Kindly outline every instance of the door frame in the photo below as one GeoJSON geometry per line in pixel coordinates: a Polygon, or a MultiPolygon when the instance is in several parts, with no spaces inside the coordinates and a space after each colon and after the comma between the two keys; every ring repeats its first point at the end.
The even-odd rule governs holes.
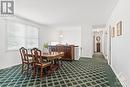
{"type": "Polygon", "coordinates": [[[111,41],[112,43],[111,38],[112,40],[111,35],[111,26],[109,26],[108,33],[109,31],[108,40],[108,47],[109,45],[108,50],[108,62],[110,66],[111,64],[112,60],[111,57],[112,59],[111,54],[112,54],[111,45],[112,44],[111,41]]]}
{"type": "Polygon", "coordinates": [[[93,53],[96,53],[97,51],[97,44],[99,41],[100,45],[100,51],[102,54],[103,50],[103,45],[102,47],[103,43],[103,29],[102,31],[98,31],[97,33],[97,31],[93,32],[93,53]],[[100,39],[98,42],[96,37],[101,37],[98,39],[100,39]]]}
{"type": "Polygon", "coordinates": [[[95,35],[93,35],[93,53],[95,53],[95,35]]]}

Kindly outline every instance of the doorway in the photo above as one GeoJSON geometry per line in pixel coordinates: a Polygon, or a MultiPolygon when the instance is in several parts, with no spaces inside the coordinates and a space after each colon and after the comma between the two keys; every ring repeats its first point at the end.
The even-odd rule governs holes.
{"type": "Polygon", "coordinates": [[[96,52],[101,52],[101,46],[99,41],[97,44],[96,42],[96,46],[97,50],[96,52]]]}
{"type": "Polygon", "coordinates": [[[102,36],[102,31],[97,31],[99,32],[96,31],[94,32],[93,33],[93,52],[96,53],[102,52],[102,38],[101,40],[102,36]]]}

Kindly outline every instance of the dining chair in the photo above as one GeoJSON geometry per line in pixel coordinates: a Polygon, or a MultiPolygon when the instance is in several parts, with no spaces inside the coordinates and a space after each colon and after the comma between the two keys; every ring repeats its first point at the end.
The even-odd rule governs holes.
{"type": "Polygon", "coordinates": [[[56,51],[57,53],[57,48],[55,46],[51,46],[50,49],[51,49],[50,53],[55,54],[56,51]]]}
{"type": "MultiPolygon", "coordinates": [[[[64,52],[65,48],[64,50],[64,45],[56,45],[56,49],[58,53],[64,52]]],[[[65,55],[61,56],[58,58],[58,62],[59,60],[61,62],[61,66],[62,64],[63,59],[62,59],[64,56],[65,55]]]]}
{"type": "Polygon", "coordinates": [[[32,66],[33,65],[33,61],[32,58],[28,57],[28,50],[23,47],[22,47],[19,49],[22,61],[22,74],[24,70],[25,72],[26,70],[28,76],[29,69],[31,69],[33,68],[29,66],[31,65],[32,66]]]}
{"type": "Polygon", "coordinates": [[[33,48],[32,50],[31,48],[31,53],[34,59],[34,76],[36,76],[36,68],[39,67],[40,67],[40,77],[42,80],[43,74],[43,68],[49,67],[51,64],[51,62],[45,61],[43,59],[41,50],[37,49],[38,48],[33,48]]]}

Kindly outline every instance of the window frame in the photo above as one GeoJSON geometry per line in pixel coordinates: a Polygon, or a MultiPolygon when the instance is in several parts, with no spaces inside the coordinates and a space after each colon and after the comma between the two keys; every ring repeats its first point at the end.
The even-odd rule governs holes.
{"type": "MultiPolygon", "coordinates": [[[[38,49],[39,47],[39,34],[40,28],[39,27],[34,25],[35,24],[27,24],[22,22],[11,20],[5,20],[5,42],[6,40],[5,45],[6,51],[18,51],[20,49],[9,49],[8,44],[8,26],[11,22],[15,24],[15,23],[24,25],[26,30],[28,26],[30,26],[36,28],[37,28],[38,32],[38,39],[37,37],[38,43],[37,41],[38,45],[38,49]]],[[[27,37],[25,37],[24,41],[25,39],[25,46],[24,47],[28,49],[32,49],[31,48],[27,48],[27,37]]],[[[26,32],[26,34],[27,34],[27,33],[26,32]]]]}

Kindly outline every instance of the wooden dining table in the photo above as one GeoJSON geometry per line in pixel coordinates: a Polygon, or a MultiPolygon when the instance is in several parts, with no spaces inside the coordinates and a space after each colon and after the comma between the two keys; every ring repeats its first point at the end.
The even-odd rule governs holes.
{"type": "Polygon", "coordinates": [[[56,60],[54,59],[59,59],[59,58],[64,56],[64,52],[52,52],[50,53],[43,53],[43,58],[45,58],[49,61],[56,60]]]}
{"type": "MultiPolygon", "coordinates": [[[[49,75],[60,67],[59,63],[57,63],[56,64],[56,60],[58,62],[58,58],[59,59],[64,56],[64,52],[51,52],[49,53],[42,53],[42,55],[41,55],[43,59],[47,59],[45,60],[52,62],[50,68],[49,73],[48,71],[48,75],[49,75]]],[[[32,57],[34,56],[30,53],[28,53],[27,55],[28,57],[32,57]]]]}
{"type": "MultiPolygon", "coordinates": [[[[58,59],[63,56],[64,56],[64,52],[51,52],[49,53],[42,53],[42,55],[41,55],[43,59],[48,59],[46,60],[51,61],[57,59],[58,59]]],[[[30,53],[27,54],[28,57],[32,57],[32,54],[30,53]]]]}

